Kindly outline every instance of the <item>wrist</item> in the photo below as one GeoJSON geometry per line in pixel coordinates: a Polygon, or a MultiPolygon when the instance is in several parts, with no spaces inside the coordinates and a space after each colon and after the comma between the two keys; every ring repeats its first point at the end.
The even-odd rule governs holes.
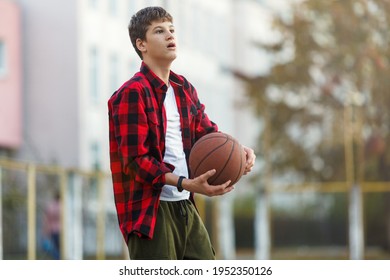
{"type": "Polygon", "coordinates": [[[183,180],[187,179],[183,176],[180,176],[177,182],[177,185],[176,186],[179,192],[182,192],[184,190],[183,185],[183,180]]]}

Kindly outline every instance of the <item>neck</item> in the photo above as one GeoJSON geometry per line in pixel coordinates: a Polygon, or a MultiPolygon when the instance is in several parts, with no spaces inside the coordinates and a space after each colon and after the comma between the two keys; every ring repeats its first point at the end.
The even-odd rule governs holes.
{"type": "Polygon", "coordinates": [[[169,80],[170,70],[171,63],[167,64],[162,64],[154,63],[150,61],[145,61],[144,59],[145,64],[147,64],[150,69],[167,85],[169,84],[169,80]]]}

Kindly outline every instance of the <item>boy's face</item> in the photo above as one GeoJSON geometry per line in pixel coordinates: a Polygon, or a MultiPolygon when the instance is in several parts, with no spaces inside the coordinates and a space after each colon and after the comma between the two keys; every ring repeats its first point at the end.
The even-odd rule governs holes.
{"type": "Polygon", "coordinates": [[[172,23],[168,21],[164,21],[153,21],[149,27],[146,33],[146,38],[143,42],[141,39],[137,39],[137,46],[141,51],[143,55],[143,59],[147,60],[171,62],[177,57],[176,48],[176,39],[174,33],[175,29],[172,23]]]}

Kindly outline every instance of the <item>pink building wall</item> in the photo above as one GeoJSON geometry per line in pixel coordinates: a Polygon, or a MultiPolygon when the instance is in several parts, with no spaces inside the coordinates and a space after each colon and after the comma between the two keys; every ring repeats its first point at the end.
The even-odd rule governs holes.
{"type": "Polygon", "coordinates": [[[17,5],[9,0],[0,0],[0,41],[5,44],[6,68],[5,74],[0,73],[0,148],[5,148],[16,149],[21,145],[22,139],[22,64],[21,59],[22,55],[21,50],[21,14],[17,5]]]}

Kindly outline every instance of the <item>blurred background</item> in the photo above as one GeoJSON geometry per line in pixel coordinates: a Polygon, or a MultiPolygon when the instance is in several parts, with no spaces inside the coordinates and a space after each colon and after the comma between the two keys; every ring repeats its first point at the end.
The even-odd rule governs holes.
{"type": "Polygon", "coordinates": [[[0,259],[127,259],[127,251],[118,228],[109,169],[108,125],[107,102],[112,93],[139,69],[141,62],[132,47],[128,37],[127,26],[131,16],[141,8],[152,5],[162,6],[172,14],[177,34],[179,54],[171,69],[187,77],[196,88],[210,118],[219,125],[220,130],[230,134],[247,146],[253,147],[257,155],[256,169],[239,182],[233,193],[217,198],[197,197],[198,207],[212,238],[219,259],[390,259],[390,150],[388,146],[390,129],[390,64],[389,0],[132,0],[0,0],[0,259]],[[59,242],[56,247],[49,236],[55,236],[59,242]]]}

